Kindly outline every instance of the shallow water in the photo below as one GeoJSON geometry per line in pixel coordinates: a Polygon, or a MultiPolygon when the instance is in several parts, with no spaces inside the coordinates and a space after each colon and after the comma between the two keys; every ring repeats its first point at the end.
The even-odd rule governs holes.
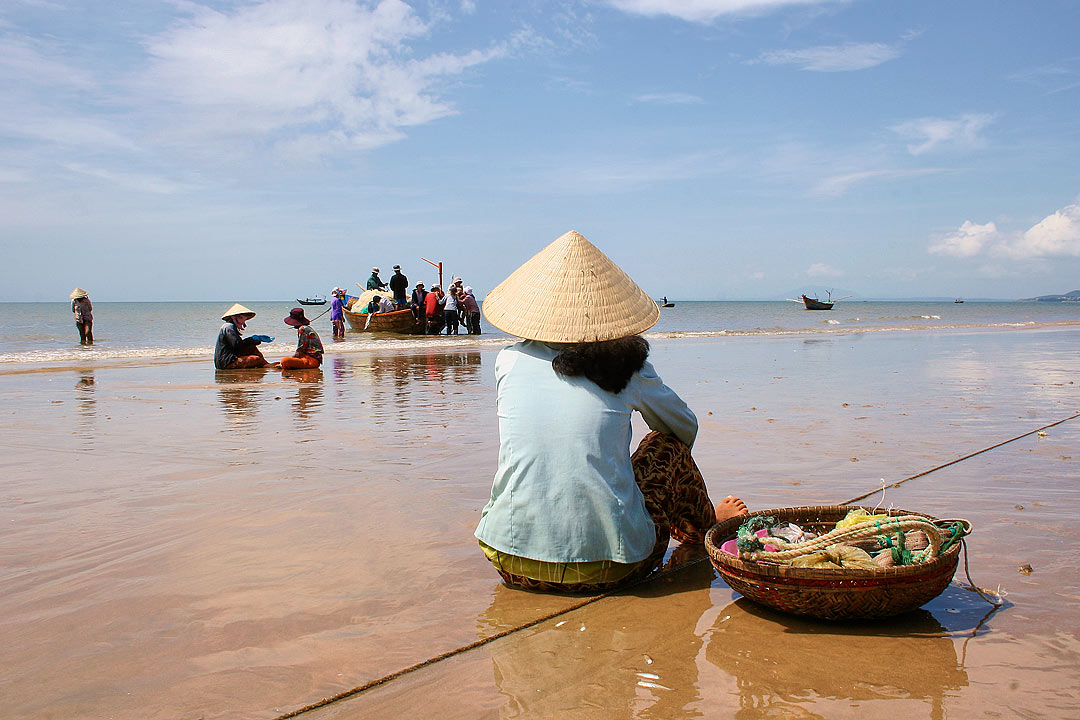
{"type": "MultiPolygon", "coordinates": [[[[662,310],[660,321],[647,334],[651,338],[742,335],[763,336],[785,335],[832,336],[854,333],[933,331],[981,328],[1068,326],[1080,325],[1080,303],[996,302],[943,303],[939,302],[841,302],[831,311],[806,311],[801,305],[788,302],[730,302],[683,302],[662,310]]],[[[0,363],[92,363],[108,359],[137,359],[202,358],[211,353],[221,323],[220,315],[232,302],[195,302],[187,303],[96,303],[94,313],[95,346],[80,346],[68,303],[3,303],[6,322],[0,329],[0,363]]],[[[511,341],[508,336],[482,321],[483,334],[430,337],[348,332],[344,341],[334,341],[326,308],[307,307],[307,316],[325,340],[328,354],[378,350],[404,350],[451,346],[492,347],[511,341]]],[[[282,322],[295,302],[284,300],[245,303],[258,314],[245,329],[248,334],[269,334],[276,342],[262,346],[267,355],[289,355],[296,348],[295,332],[282,322]]]]}
{"type": "MultiPolygon", "coordinates": [[[[61,367],[16,363],[0,373],[4,479],[0,491],[0,621],[5,715],[11,717],[240,717],[269,718],[578,602],[505,589],[477,549],[471,534],[489,491],[497,446],[492,369],[495,347],[337,352],[320,371],[215,373],[209,363],[114,360],[61,367]]],[[[448,717],[946,717],[1071,717],[1078,705],[1078,596],[1080,420],[1075,419],[888,491],[884,503],[973,520],[971,572],[979,585],[1007,589],[1009,605],[984,622],[989,606],[956,584],[920,613],[888,622],[851,626],[810,624],[762,611],[733,594],[702,562],[624,597],[606,599],[320,711],[334,717],[394,717],[426,708],[448,717]],[[1022,562],[1036,568],[1029,577],[1016,572],[1022,562]]],[[[737,492],[753,507],[838,502],[1052,422],[1080,410],[1075,328],[796,336],[654,338],[653,360],[667,382],[688,400],[703,425],[694,453],[715,496],[737,492]]]]}

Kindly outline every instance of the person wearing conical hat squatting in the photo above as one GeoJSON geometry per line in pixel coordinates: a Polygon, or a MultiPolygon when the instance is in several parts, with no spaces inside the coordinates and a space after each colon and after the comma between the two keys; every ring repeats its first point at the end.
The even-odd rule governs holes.
{"type": "Polygon", "coordinates": [[[266,360],[257,346],[266,338],[267,343],[271,338],[267,336],[256,335],[245,338],[241,335],[247,322],[256,316],[255,312],[238,303],[234,303],[222,316],[224,323],[220,329],[215,348],[214,360],[216,368],[220,370],[250,368],[277,367],[266,360]]]}
{"type": "Polygon", "coordinates": [[[320,338],[314,329],[310,327],[310,322],[306,317],[303,308],[292,308],[289,316],[283,319],[286,324],[296,328],[298,336],[298,345],[293,357],[282,358],[280,365],[283,370],[304,369],[314,369],[320,367],[324,351],[320,338]]]}
{"type": "Polygon", "coordinates": [[[613,262],[580,234],[570,231],[545,248],[487,294],[482,310],[490,325],[525,340],[502,350],[495,361],[500,448],[491,494],[475,533],[484,553],[507,584],[528,589],[559,592],[602,592],[646,577],[662,561],[671,536],[684,543],[700,543],[713,523],[748,512],[744,502],[731,496],[714,505],[690,452],[699,427],[695,415],[648,362],[649,343],[638,334],[655,325],[660,314],[656,303],[613,262]],[[651,429],[631,456],[631,416],[636,409],[651,429]]]}
{"type": "Polygon", "coordinates": [[[94,344],[93,331],[93,323],[92,304],[85,289],[76,287],[69,295],[72,301],[71,306],[76,326],[80,335],[80,344],[89,345],[94,344]]]}

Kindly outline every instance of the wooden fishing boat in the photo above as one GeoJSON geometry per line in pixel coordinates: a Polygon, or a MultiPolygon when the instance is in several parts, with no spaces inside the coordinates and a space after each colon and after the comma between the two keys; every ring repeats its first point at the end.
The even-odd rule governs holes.
{"type": "Polygon", "coordinates": [[[324,298],[320,297],[316,297],[312,298],[310,297],[305,299],[301,299],[297,298],[297,302],[301,305],[308,306],[318,306],[325,305],[328,301],[324,298]]]}
{"type": "Polygon", "coordinates": [[[384,313],[377,313],[372,315],[343,310],[344,316],[353,332],[389,332],[401,334],[415,334],[422,330],[421,324],[417,322],[411,309],[407,309],[384,313]]]}
{"type": "Polygon", "coordinates": [[[816,298],[811,298],[804,294],[800,296],[804,305],[807,310],[830,310],[834,307],[834,302],[828,301],[821,301],[816,298]]]}

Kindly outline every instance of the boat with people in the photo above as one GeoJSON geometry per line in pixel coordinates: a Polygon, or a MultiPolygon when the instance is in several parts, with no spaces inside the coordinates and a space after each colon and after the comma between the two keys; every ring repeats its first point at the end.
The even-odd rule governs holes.
{"type": "Polygon", "coordinates": [[[328,301],[323,297],[317,296],[315,297],[310,297],[303,299],[297,298],[297,302],[301,305],[308,306],[318,306],[325,305],[328,301]]]}
{"type": "Polygon", "coordinates": [[[666,296],[661,298],[660,303],[661,307],[668,308],[674,307],[676,305],[672,302],[669,302],[666,296]]]}
{"type": "Polygon", "coordinates": [[[383,295],[383,291],[373,290],[367,290],[355,298],[350,299],[343,311],[345,319],[353,332],[388,332],[400,334],[414,334],[422,332],[423,328],[422,324],[418,322],[411,309],[398,310],[390,312],[382,312],[369,314],[365,311],[369,302],[376,296],[383,295]]]}

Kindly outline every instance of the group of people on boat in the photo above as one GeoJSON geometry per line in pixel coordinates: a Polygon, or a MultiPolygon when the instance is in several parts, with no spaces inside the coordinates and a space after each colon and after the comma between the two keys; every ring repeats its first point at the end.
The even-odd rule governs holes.
{"type": "Polygon", "coordinates": [[[303,308],[293,308],[283,322],[296,329],[298,341],[294,355],[273,363],[266,359],[259,348],[260,344],[273,341],[272,337],[264,335],[252,335],[245,338],[242,334],[248,322],[256,316],[255,312],[238,303],[234,303],[222,316],[223,323],[216,341],[214,357],[215,369],[222,370],[271,367],[285,370],[312,369],[321,367],[324,350],[321,340],[306,316],[303,308]]]}
{"type": "Polygon", "coordinates": [[[480,307],[472,287],[464,285],[461,277],[454,277],[451,283],[445,290],[437,284],[428,289],[423,282],[416,283],[410,296],[406,296],[408,281],[398,264],[393,266],[394,273],[386,284],[379,276],[380,269],[374,266],[365,286],[368,291],[389,289],[393,296],[374,295],[363,308],[353,310],[368,314],[387,313],[410,309],[417,323],[422,324],[423,333],[430,335],[441,334],[444,330],[447,335],[458,335],[462,327],[470,334],[481,334],[480,319],[480,307]]]}

